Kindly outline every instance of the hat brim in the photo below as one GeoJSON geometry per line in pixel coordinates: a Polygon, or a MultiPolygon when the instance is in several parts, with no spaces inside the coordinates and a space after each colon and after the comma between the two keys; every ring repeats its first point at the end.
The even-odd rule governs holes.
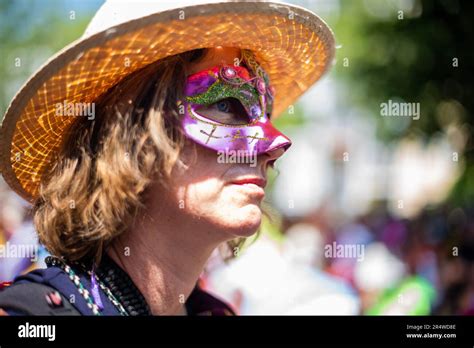
{"type": "Polygon", "coordinates": [[[252,50],[268,74],[275,90],[274,117],[280,114],[323,75],[331,63],[334,55],[334,39],[331,30],[318,16],[308,10],[288,4],[265,2],[230,2],[192,6],[158,13],[130,21],[72,43],[52,57],[30,78],[13,99],[5,115],[0,132],[0,168],[7,183],[21,196],[31,202],[37,197],[42,176],[51,163],[77,117],[56,116],[57,103],[91,103],[129,74],[160,59],[194,49],[219,46],[236,47],[252,50]],[[180,19],[181,13],[185,13],[185,19],[180,19]]]}

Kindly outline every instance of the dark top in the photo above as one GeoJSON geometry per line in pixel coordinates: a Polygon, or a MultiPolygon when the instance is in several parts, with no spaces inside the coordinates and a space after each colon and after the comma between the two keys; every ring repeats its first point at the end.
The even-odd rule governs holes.
{"type": "MultiPolygon", "coordinates": [[[[19,276],[10,284],[0,284],[0,308],[10,315],[133,315],[152,315],[148,305],[143,296],[127,274],[112,259],[105,255],[100,265],[95,271],[100,283],[95,287],[98,291],[95,296],[91,296],[93,286],[91,279],[84,266],[77,264],[67,264],[70,268],[64,268],[57,258],[47,258],[48,268],[35,270],[25,275],[19,276]],[[91,302],[99,303],[93,300],[99,296],[102,307],[96,314],[91,307],[91,302]],[[120,304],[125,311],[119,311],[120,304]]],[[[205,291],[196,285],[185,304],[188,315],[236,315],[230,306],[205,291]]]]}

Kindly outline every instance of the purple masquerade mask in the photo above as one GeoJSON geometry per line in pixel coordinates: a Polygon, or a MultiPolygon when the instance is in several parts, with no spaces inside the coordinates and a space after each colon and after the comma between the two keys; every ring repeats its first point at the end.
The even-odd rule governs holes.
{"type": "Polygon", "coordinates": [[[274,94],[266,74],[258,64],[250,51],[243,50],[243,60],[250,69],[252,74],[244,66],[219,66],[196,73],[188,77],[184,92],[185,100],[178,103],[184,115],[182,119],[182,125],[185,135],[190,139],[201,145],[219,152],[224,151],[243,151],[248,154],[258,155],[282,148],[286,149],[291,145],[291,141],[271,124],[270,118],[274,94]]]}

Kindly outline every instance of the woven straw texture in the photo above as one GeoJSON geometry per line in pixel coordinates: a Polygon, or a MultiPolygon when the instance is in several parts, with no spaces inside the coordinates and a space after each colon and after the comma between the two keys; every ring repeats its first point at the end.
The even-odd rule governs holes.
{"type": "Polygon", "coordinates": [[[54,159],[69,130],[77,117],[56,115],[56,103],[92,103],[101,95],[129,74],[159,59],[193,49],[219,46],[238,47],[252,50],[268,74],[275,91],[274,118],[283,111],[322,76],[332,61],[334,53],[334,40],[331,30],[313,13],[298,7],[273,3],[222,3],[184,8],[185,20],[179,19],[181,8],[155,14],[125,23],[73,43],[51,58],[23,87],[13,100],[4,118],[0,135],[0,168],[7,183],[24,198],[32,202],[38,196],[41,179],[54,159]]]}

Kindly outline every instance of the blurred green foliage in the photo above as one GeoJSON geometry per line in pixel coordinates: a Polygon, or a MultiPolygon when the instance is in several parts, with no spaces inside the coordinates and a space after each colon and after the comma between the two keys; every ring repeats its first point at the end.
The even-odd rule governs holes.
{"type": "Polygon", "coordinates": [[[371,0],[359,1],[341,0],[340,16],[332,23],[338,45],[336,71],[337,77],[346,81],[350,87],[352,102],[361,105],[373,112],[369,115],[377,125],[378,136],[388,142],[398,141],[403,137],[414,135],[426,140],[440,132],[447,133],[452,125],[462,130],[467,139],[463,145],[466,170],[453,191],[450,199],[457,204],[471,204],[474,200],[474,164],[473,151],[474,143],[472,138],[474,103],[474,49],[470,46],[474,42],[473,1],[420,0],[408,1],[371,0]],[[380,104],[389,100],[420,103],[421,115],[420,120],[380,117],[380,104]],[[403,4],[412,6],[401,7],[403,4]]]}

